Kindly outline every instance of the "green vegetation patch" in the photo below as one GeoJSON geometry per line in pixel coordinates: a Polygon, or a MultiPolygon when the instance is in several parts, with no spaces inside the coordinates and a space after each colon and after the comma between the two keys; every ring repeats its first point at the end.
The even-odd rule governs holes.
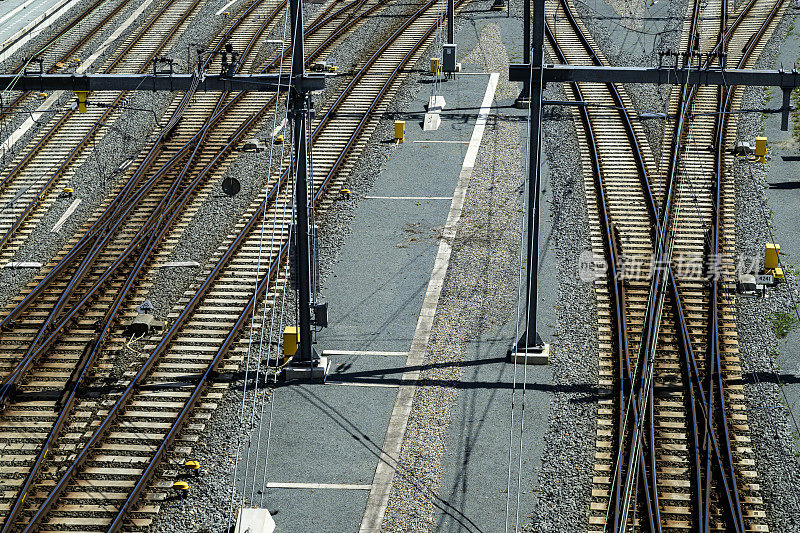
{"type": "Polygon", "coordinates": [[[771,315],[770,320],[778,338],[785,338],[791,330],[798,327],[798,319],[793,315],[786,312],[776,312],[771,315]]]}

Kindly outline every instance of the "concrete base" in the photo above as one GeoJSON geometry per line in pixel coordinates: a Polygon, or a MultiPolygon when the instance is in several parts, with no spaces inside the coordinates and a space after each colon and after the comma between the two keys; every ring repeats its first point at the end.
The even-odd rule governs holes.
{"type": "Polygon", "coordinates": [[[530,348],[526,351],[511,352],[509,356],[509,362],[518,364],[539,365],[545,365],[549,363],[550,344],[545,344],[540,348],[530,348]]]}
{"type": "Polygon", "coordinates": [[[287,366],[284,370],[284,376],[286,381],[296,380],[311,381],[326,381],[330,366],[330,361],[326,356],[321,356],[317,366],[310,367],[306,364],[298,363],[294,363],[287,366]]]}
{"type": "Polygon", "coordinates": [[[267,509],[253,508],[244,508],[239,510],[235,528],[235,533],[273,533],[276,527],[274,520],[267,509]]]}
{"type": "Polygon", "coordinates": [[[434,131],[439,128],[441,124],[440,114],[437,112],[434,113],[426,113],[424,118],[423,127],[423,131],[434,131]]]}
{"type": "Polygon", "coordinates": [[[429,98],[429,102],[427,110],[429,113],[434,112],[441,112],[444,108],[446,104],[444,96],[438,95],[436,96],[432,96],[429,98]]]}

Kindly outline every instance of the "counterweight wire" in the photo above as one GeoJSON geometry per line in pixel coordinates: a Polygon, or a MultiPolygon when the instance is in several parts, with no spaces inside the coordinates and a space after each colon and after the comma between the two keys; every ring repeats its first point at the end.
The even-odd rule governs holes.
{"type": "MultiPolygon", "coordinates": [[[[239,458],[242,446],[242,441],[247,438],[249,447],[250,433],[248,429],[251,423],[245,424],[245,413],[247,401],[248,386],[252,355],[252,331],[254,322],[256,305],[254,306],[253,313],[251,317],[250,334],[246,359],[239,422],[239,430],[237,434],[237,442],[231,480],[231,495],[228,514],[229,520],[234,520],[234,511],[237,501],[237,476],[239,465],[239,458]]],[[[262,215],[262,235],[259,247],[257,273],[255,281],[254,292],[258,291],[263,243],[263,231],[264,219],[267,209],[262,215]]],[[[246,485],[249,467],[249,455],[245,463],[245,472],[242,484],[241,496],[242,500],[241,505],[246,505],[246,485]]],[[[259,374],[257,370],[253,393],[254,401],[257,396],[259,374]]],[[[279,107],[278,102],[280,87],[276,91],[276,114],[279,107]]],[[[290,16],[287,8],[285,17],[290,16]]],[[[262,356],[259,352],[259,364],[262,356]]],[[[291,74],[289,83],[291,84],[291,74]]]]}
{"type": "MultiPolygon", "coordinates": [[[[525,237],[527,226],[526,222],[528,210],[535,207],[529,206],[527,188],[523,187],[523,194],[521,215],[519,227],[520,231],[520,241],[518,258],[517,308],[514,342],[520,339],[520,324],[522,317],[522,303],[523,273],[525,269],[530,268],[530,258],[526,261],[525,257],[526,245],[525,237]]],[[[510,402],[508,457],[506,496],[506,506],[504,532],[508,533],[510,517],[512,472],[514,441],[514,417],[516,409],[516,396],[518,376],[516,361],[513,365],[512,387],[510,402]]],[[[531,173],[529,155],[531,150],[532,118],[531,110],[529,104],[527,115],[527,124],[526,155],[524,167],[524,177],[531,173]]],[[[516,532],[518,528],[519,500],[520,485],[518,481],[517,488],[517,508],[515,514],[516,518],[514,526],[516,532]]],[[[531,62],[529,72],[529,80],[528,87],[531,87],[533,80],[533,62],[531,62]]],[[[526,321],[528,314],[528,306],[526,306],[525,313],[526,321]]],[[[526,180],[527,187],[531,187],[530,180],[526,180]]],[[[529,295],[532,287],[528,286],[527,290],[529,295]]],[[[511,351],[515,352],[517,348],[512,346],[511,351]]],[[[541,133],[541,120],[538,127],[541,133]]],[[[537,274],[532,273],[531,279],[537,274]]],[[[524,405],[524,393],[522,399],[524,405]]],[[[527,370],[526,364],[525,379],[527,370]]],[[[530,99],[533,95],[528,95],[530,99]]]]}
{"type": "MultiPolygon", "coordinates": [[[[272,424],[276,390],[274,386],[278,374],[273,372],[273,390],[271,395],[267,395],[267,390],[269,375],[265,374],[264,392],[262,394],[256,450],[254,461],[253,479],[250,502],[255,503],[255,489],[257,481],[257,467],[261,452],[261,442],[263,433],[264,415],[265,405],[269,397],[271,406],[269,416],[264,464],[264,474],[261,486],[261,495],[259,507],[263,507],[263,502],[266,491],[266,475],[270,440],[272,431],[272,424]]],[[[267,335],[266,360],[269,366],[274,335],[275,315],[275,303],[274,298],[270,312],[270,327],[267,335]]],[[[261,366],[261,356],[264,350],[265,323],[269,298],[265,297],[263,303],[259,344],[259,369],[261,366]]],[[[275,201],[275,205],[270,243],[270,248],[273,250],[277,237],[279,202],[275,201]]],[[[274,142],[270,142],[268,170],[266,174],[267,182],[272,174],[272,168],[274,152],[274,142]]],[[[286,284],[285,280],[281,290],[282,298],[281,313],[278,331],[282,331],[286,284]]],[[[288,21],[289,17],[285,18],[281,45],[281,49],[285,48],[288,21]]],[[[274,133],[277,127],[278,111],[280,106],[276,99],[276,106],[272,130],[274,133]]],[[[288,123],[288,100],[287,98],[283,116],[284,129],[288,123]]],[[[284,159],[286,143],[282,143],[278,162],[279,166],[284,159]]],[[[279,350],[276,350],[276,357],[275,372],[279,366],[279,350]]],[[[292,240],[290,234],[288,258],[293,251],[291,246],[292,240]]],[[[279,73],[283,68],[283,54],[279,64],[279,73]]],[[[266,220],[262,219],[262,240],[266,220]]],[[[287,204],[283,202],[283,214],[285,214],[287,204]]],[[[256,396],[254,394],[254,401],[253,410],[255,411],[256,396]]]]}

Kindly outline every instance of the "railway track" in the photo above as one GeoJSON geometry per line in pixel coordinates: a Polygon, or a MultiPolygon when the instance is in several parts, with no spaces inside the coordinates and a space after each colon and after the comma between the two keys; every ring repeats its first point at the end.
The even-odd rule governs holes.
{"type": "MultiPolygon", "coordinates": [[[[589,531],[618,531],[630,528],[651,531],[766,530],[741,389],[733,295],[735,287],[732,262],[726,258],[734,254],[734,179],[727,171],[733,162],[725,149],[735,138],[735,121],[718,122],[718,107],[739,104],[736,96],[721,95],[716,88],[701,87],[696,91],[673,90],[668,115],[687,117],[667,140],[657,168],[638,125],[623,108],[632,108],[623,88],[599,84],[571,85],[572,97],[590,104],[575,111],[590,215],[593,252],[605,258],[611,271],[622,274],[594,281],[599,311],[600,369],[599,384],[610,392],[599,404],[596,460],[589,520],[589,531]],[[709,260],[724,254],[720,278],[703,279],[709,260]]],[[[719,35],[724,34],[728,65],[750,66],[770,36],[771,23],[781,15],[782,3],[752,1],[733,14],[721,3],[705,5],[704,19],[697,17],[699,6],[691,5],[684,32],[683,50],[718,51],[719,35]],[[717,9],[721,17],[708,17],[709,9],[717,9]]],[[[563,1],[549,4],[557,25],[548,35],[551,55],[563,63],[588,64],[604,62],[591,39],[563,1]]]]}
{"type": "MultiPolygon", "coordinates": [[[[99,349],[96,312],[85,312],[58,347],[50,349],[39,368],[59,368],[55,382],[29,376],[23,382],[31,391],[18,390],[0,422],[10,422],[10,429],[20,413],[27,420],[37,420],[38,435],[26,440],[18,431],[10,443],[7,474],[17,486],[33,460],[45,464],[45,474],[67,472],[49,498],[52,481],[35,479],[23,490],[4,491],[5,508],[24,507],[21,524],[31,519],[43,530],[116,528],[123,518],[134,526],[145,527],[150,518],[139,518],[157,510],[157,503],[164,493],[152,492],[138,514],[127,515],[159,462],[181,429],[182,444],[171,451],[179,456],[186,452],[220,393],[204,389],[219,371],[236,369],[243,349],[234,344],[250,309],[276,279],[287,243],[263,251],[262,263],[270,265],[266,275],[253,272],[258,220],[262,210],[287,203],[286,171],[271,177],[269,192],[251,210],[249,222],[220,249],[218,265],[198,280],[199,290],[187,292],[188,301],[177,304],[182,311],[157,345],[146,347],[147,359],[129,361],[129,374],[111,384],[112,392],[93,394],[105,386],[103,375],[120,344],[114,342],[99,349]],[[88,349],[99,364],[87,389],[95,398],[77,397],[65,432],[43,447],[44,429],[52,424],[52,416],[44,415],[54,404],[41,389],[57,392],[88,349]],[[255,297],[247,298],[241,283],[246,278],[259,288],[255,297]],[[57,358],[64,346],[73,346],[72,357],[57,358]],[[57,493],[66,495],[51,512],[49,508],[58,500],[57,493]],[[189,424],[185,425],[194,406],[199,407],[189,424]],[[98,495],[113,503],[95,504],[98,495]],[[75,427],[89,430],[73,432],[75,427]]],[[[389,102],[400,80],[403,66],[417,60],[434,29],[439,14],[431,2],[414,15],[390,41],[361,68],[347,90],[315,124],[316,141],[327,148],[314,155],[315,201],[323,206],[322,192],[340,183],[348,166],[344,154],[356,158],[374,125],[374,113],[389,102]]],[[[199,176],[222,167],[219,160],[238,144],[246,130],[240,127],[224,148],[208,160],[197,160],[194,172],[199,176]]],[[[99,309],[119,308],[130,314],[149,285],[140,283],[124,304],[107,293],[98,298],[99,309]]],[[[37,331],[20,320],[8,338],[17,338],[21,348],[37,331]]],[[[59,306],[57,297],[69,286],[52,282],[45,307],[59,306]]],[[[237,95],[219,106],[253,110],[245,95],[237,95]]],[[[341,11],[338,27],[351,28],[359,19],[341,11]]],[[[99,274],[116,261],[112,255],[93,264],[99,274]]],[[[120,276],[105,289],[112,293],[126,287],[125,276],[120,276]]],[[[94,224],[113,208],[109,206],[86,225],[83,236],[89,235],[94,224]]],[[[180,237],[181,222],[171,234],[163,229],[166,245],[180,237]]],[[[173,210],[171,220],[188,220],[193,212],[191,207],[179,213],[173,210]]],[[[377,4],[352,2],[365,12],[376,10],[377,4]]],[[[321,49],[335,41],[334,32],[322,40],[321,49]]],[[[155,197],[169,197],[169,191],[153,189],[155,197]]],[[[194,203],[208,191],[201,186],[194,203]]],[[[288,231],[282,227],[277,233],[288,239],[288,231]]],[[[189,120],[177,124],[191,131],[189,120]]],[[[32,311],[26,316],[41,317],[44,313],[32,311]]],[[[63,261],[70,256],[66,249],[60,256],[63,261]]],[[[282,223],[289,223],[283,215],[275,217],[282,223]]],[[[77,236],[71,244],[78,245],[83,237],[77,236]]]]}
{"type": "MultiPolygon", "coordinates": [[[[9,259],[19,246],[6,246],[18,231],[28,234],[59,198],[59,193],[68,183],[75,172],[88,158],[95,141],[109,131],[109,126],[121,115],[128,93],[94,93],[92,104],[84,114],[71,110],[53,117],[49,124],[32,142],[32,146],[18,156],[0,181],[0,203],[5,206],[0,215],[0,244],[5,250],[0,259],[9,259]]],[[[149,68],[154,58],[167,50],[188,24],[191,16],[201,4],[201,0],[174,0],[166,3],[157,10],[124,41],[118,53],[101,67],[101,72],[142,73],[149,68]]]]}

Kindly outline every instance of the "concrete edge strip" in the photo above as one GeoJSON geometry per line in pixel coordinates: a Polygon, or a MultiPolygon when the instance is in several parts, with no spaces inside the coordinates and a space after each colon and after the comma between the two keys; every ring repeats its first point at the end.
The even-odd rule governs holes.
{"type": "Polygon", "coordinates": [[[370,383],[366,382],[346,381],[326,380],[326,385],[354,386],[356,387],[379,388],[398,388],[401,386],[397,384],[381,383],[370,383]]]}
{"type": "MultiPolygon", "coordinates": [[[[34,113],[29,117],[13,132],[6,138],[0,146],[0,155],[10,151],[15,144],[39,121],[43,113],[51,109],[58,101],[63,94],[63,91],[55,91],[38,107],[34,113]]],[[[137,20],[145,10],[152,4],[154,0],[145,0],[105,41],[90,57],[86,59],[76,71],[76,74],[84,74],[88,69],[105,51],[112,42],[119,38],[121,34],[137,20]]]]}
{"type": "Polygon", "coordinates": [[[54,225],[51,230],[52,233],[58,233],[68,219],[77,208],[82,201],[80,198],[75,198],[68,208],[54,225]]]}
{"type": "MultiPolygon", "coordinates": [[[[420,366],[424,361],[435,314],[452,250],[452,242],[456,232],[456,226],[460,219],[467,190],[499,80],[499,73],[493,72],[490,77],[464,160],[442,236],[406,364],[407,367],[420,366]]],[[[395,470],[395,465],[398,461],[412,406],[416,385],[402,385],[399,389],[388,427],[360,528],[360,533],[378,533],[387,507],[395,470]]],[[[420,371],[414,370],[403,373],[403,382],[414,382],[419,379],[420,371]]]]}
{"type": "MultiPolygon", "coordinates": [[[[0,24],[4,23],[10,18],[14,16],[36,0],[27,0],[1,17],[0,18],[0,24]]],[[[13,36],[8,39],[12,39],[16,36],[13,36]]]]}
{"type": "Polygon", "coordinates": [[[331,350],[327,349],[323,351],[322,355],[329,356],[397,356],[408,357],[408,351],[375,351],[331,350]]]}
{"type": "Polygon", "coordinates": [[[452,197],[436,196],[364,196],[364,199],[374,199],[397,200],[452,200],[452,197]]]}
{"type": "Polygon", "coordinates": [[[372,485],[362,484],[344,484],[322,483],[297,483],[287,482],[283,483],[277,482],[267,482],[267,488],[292,489],[325,489],[348,490],[369,490],[372,485]]]}

